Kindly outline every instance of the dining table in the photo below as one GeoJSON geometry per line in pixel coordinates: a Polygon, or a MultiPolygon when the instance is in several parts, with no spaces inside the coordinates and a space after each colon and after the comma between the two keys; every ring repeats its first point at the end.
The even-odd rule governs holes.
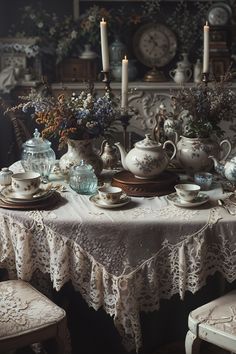
{"type": "MultiPolygon", "coordinates": [[[[209,197],[206,202],[196,206],[186,207],[175,205],[168,196],[129,197],[128,202],[119,207],[98,207],[91,196],[79,194],[70,188],[68,182],[56,176],[48,183],[49,187],[57,189],[57,201],[51,206],[43,208],[13,209],[0,207],[0,268],[6,269],[11,279],[17,278],[27,281],[32,279],[34,272],[38,270],[44,274],[49,274],[54,290],[59,291],[67,282],[71,281],[75,290],[79,292],[88,305],[95,310],[102,308],[110,315],[127,351],[136,350],[137,353],[142,346],[142,333],[139,313],[159,310],[161,299],[169,299],[177,293],[183,301],[186,291],[195,293],[206,284],[208,276],[218,272],[229,282],[236,280],[236,206],[234,193],[224,192],[221,184],[215,181],[210,190],[203,192],[209,197]],[[223,199],[230,209],[231,214],[224,206],[218,204],[218,199],[223,199]]],[[[24,171],[19,160],[10,167],[13,172],[24,171]]]]}

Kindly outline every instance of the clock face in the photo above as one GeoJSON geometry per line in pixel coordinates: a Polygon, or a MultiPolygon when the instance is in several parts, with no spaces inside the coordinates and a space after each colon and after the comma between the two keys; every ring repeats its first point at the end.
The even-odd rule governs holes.
{"type": "Polygon", "coordinates": [[[226,5],[228,4],[221,3],[217,3],[219,4],[215,4],[209,9],[208,14],[208,20],[210,25],[217,26],[223,26],[227,24],[228,23],[232,12],[230,6],[226,5]]]}
{"type": "Polygon", "coordinates": [[[162,67],[169,63],[174,57],[176,53],[177,47],[177,42],[175,34],[166,26],[161,24],[147,24],[140,27],[134,36],[134,51],[137,59],[145,65],[149,67],[162,67]]]}

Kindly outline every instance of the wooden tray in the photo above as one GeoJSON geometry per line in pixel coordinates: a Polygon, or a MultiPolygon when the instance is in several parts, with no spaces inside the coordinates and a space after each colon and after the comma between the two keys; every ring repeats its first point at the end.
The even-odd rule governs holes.
{"type": "Polygon", "coordinates": [[[152,196],[159,196],[168,194],[174,192],[174,185],[179,182],[179,178],[177,174],[169,171],[165,171],[158,176],[157,178],[153,179],[141,179],[137,178],[130,172],[125,170],[117,173],[113,176],[111,184],[118,187],[122,188],[127,195],[132,196],[141,196],[145,197],[152,196]]]}

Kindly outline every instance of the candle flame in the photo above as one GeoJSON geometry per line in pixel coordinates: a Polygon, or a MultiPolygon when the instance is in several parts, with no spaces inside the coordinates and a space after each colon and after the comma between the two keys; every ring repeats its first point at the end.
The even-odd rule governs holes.
{"type": "Polygon", "coordinates": [[[104,18],[102,18],[102,22],[105,22],[104,18]]]}
{"type": "Polygon", "coordinates": [[[125,60],[127,60],[127,56],[125,54],[124,59],[125,60]]]}
{"type": "Polygon", "coordinates": [[[207,20],[205,25],[208,26],[208,22],[207,20]]]}

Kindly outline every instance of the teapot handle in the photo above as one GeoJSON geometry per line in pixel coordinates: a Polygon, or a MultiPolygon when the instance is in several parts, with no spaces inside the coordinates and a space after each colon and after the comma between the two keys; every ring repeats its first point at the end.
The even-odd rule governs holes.
{"type": "Polygon", "coordinates": [[[168,140],[166,141],[165,141],[163,145],[163,150],[165,148],[167,144],[171,144],[174,150],[172,156],[170,158],[171,161],[175,156],[176,154],[176,145],[172,142],[174,141],[168,140]]]}
{"type": "Polygon", "coordinates": [[[103,156],[102,155],[104,152],[104,148],[107,141],[106,139],[104,140],[103,140],[101,144],[99,156],[103,156]]]}
{"type": "Polygon", "coordinates": [[[192,70],[189,68],[188,67],[185,71],[185,72],[187,76],[187,80],[189,80],[190,79],[192,74],[192,70]]]}
{"type": "Polygon", "coordinates": [[[170,77],[174,80],[174,76],[176,72],[176,69],[172,70],[170,70],[169,73],[170,77]]]}
{"type": "Polygon", "coordinates": [[[224,139],[226,140],[222,140],[220,143],[220,147],[221,146],[224,144],[226,144],[228,147],[228,149],[225,154],[221,159],[222,160],[226,160],[231,152],[232,148],[232,146],[229,140],[228,139],[224,139]]]}

